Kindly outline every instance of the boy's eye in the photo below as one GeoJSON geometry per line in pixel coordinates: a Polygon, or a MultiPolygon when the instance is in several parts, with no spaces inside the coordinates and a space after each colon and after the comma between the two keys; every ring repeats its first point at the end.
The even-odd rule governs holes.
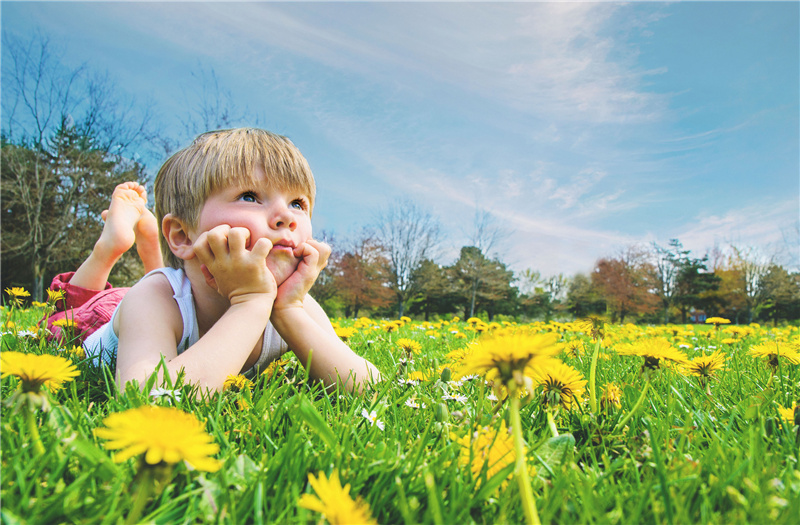
{"type": "Polygon", "coordinates": [[[240,195],[239,199],[244,201],[247,202],[256,202],[257,200],[255,193],[251,192],[246,192],[241,195],[240,195]]]}
{"type": "Polygon", "coordinates": [[[304,210],[307,208],[307,204],[305,200],[303,199],[296,199],[290,203],[290,206],[300,210],[304,210]]]}

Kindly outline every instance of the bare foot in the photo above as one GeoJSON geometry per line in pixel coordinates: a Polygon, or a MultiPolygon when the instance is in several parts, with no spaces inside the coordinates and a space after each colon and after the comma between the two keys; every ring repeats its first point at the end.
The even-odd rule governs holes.
{"type": "Polygon", "coordinates": [[[95,245],[93,251],[71,278],[70,283],[87,289],[100,290],[104,288],[111,270],[121,255],[131,248],[137,239],[136,228],[143,214],[151,214],[146,207],[147,194],[144,186],[134,182],[127,182],[117,186],[113,192],[108,210],[103,211],[101,216],[105,221],[102,233],[95,245]]]}
{"type": "Polygon", "coordinates": [[[159,233],[158,222],[156,218],[149,210],[145,209],[135,226],[134,229],[137,252],[144,265],[145,272],[148,273],[153,270],[164,266],[159,241],[159,233]]]}

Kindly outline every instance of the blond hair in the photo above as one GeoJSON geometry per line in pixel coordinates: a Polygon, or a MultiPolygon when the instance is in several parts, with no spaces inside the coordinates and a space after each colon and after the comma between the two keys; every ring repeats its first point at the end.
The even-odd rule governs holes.
{"type": "MultiPolygon", "coordinates": [[[[157,175],[154,190],[156,215],[160,225],[165,215],[170,214],[183,221],[191,228],[196,227],[202,207],[210,195],[217,190],[234,186],[247,186],[259,184],[254,174],[258,166],[263,170],[271,186],[282,191],[297,191],[309,198],[309,214],[313,208],[316,189],[313,175],[306,160],[297,148],[288,138],[258,128],[240,128],[236,129],[211,131],[200,135],[187,147],[173,154],[162,166],[157,175]]],[[[183,261],[172,253],[165,238],[162,234],[160,240],[166,264],[174,268],[183,268],[183,261]]]]}

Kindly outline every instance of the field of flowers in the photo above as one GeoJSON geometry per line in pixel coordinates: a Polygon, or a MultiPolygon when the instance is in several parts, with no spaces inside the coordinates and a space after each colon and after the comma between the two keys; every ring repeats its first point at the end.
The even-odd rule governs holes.
{"type": "Polygon", "coordinates": [[[437,523],[797,523],[800,512],[800,387],[800,330],[796,327],[733,326],[718,318],[707,325],[634,326],[605,324],[601,319],[544,323],[485,322],[478,319],[436,321],[359,319],[337,320],[338,335],[380,369],[384,378],[361,395],[322,388],[307,381],[303,367],[292,357],[275,363],[258,378],[230,377],[225,392],[202,396],[188,384],[118,388],[111,371],[87,361],[71,342],[49,343],[37,323],[48,304],[30,304],[21,292],[2,308],[2,436],[1,523],[437,523]]]}

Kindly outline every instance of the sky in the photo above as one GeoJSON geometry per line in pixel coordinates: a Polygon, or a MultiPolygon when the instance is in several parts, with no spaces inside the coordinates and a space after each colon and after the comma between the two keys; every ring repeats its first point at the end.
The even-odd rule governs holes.
{"type": "MultiPolygon", "coordinates": [[[[257,125],[289,137],[307,157],[318,183],[313,225],[341,240],[355,237],[387,207],[406,197],[439,219],[444,235],[439,262],[450,265],[473,234],[476,210],[484,211],[506,235],[493,254],[518,272],[531,268],[545,275],[588,273],[599,258],[616,255],[630,245],[666,244],[675,237],[698,258],[714,247],[747,246],[776,257],[787,267],[800,270],[800,8],[799,2],[643,2],[549,3],[397,2],[379,3],[1,2],[2,37],[28,38],[38,31],[56,44],[67,67],[83,64],[108,74],[122,94],[153,105],[163,132],[178,138],[201,72],[213,72],[242,117],[235,125],[257,125]]],[[[154,173],[163,158],[147,163],[154,173]]]]}

